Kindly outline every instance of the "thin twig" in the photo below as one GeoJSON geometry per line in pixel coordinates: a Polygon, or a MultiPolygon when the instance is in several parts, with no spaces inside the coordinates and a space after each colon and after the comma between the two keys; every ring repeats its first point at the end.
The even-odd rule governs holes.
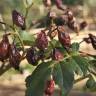
{"type": "Polygon", "coordinates": [[[4,68],[0,68],[0,76],[10,69],[11,67],[11,65],[9,63],[8,65],[3,67],[4,68]]]}
{"type": "Polygon", "coordinates": [[[6,26],[7,26],[13,30],[14,30],[14,27],[13,26],[8,24],[4,22],[1,22],[0,20],[0,23],[6,26]]]}

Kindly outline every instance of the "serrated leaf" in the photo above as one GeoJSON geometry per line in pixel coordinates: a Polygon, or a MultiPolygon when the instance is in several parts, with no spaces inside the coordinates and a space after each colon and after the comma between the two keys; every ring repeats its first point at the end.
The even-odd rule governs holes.
{"type": "Polygon", "coordinates": [[[26,84],[27,88],[26,92],[26,96],[43,96],[44,92],[45,83],[49,76],[50,76],[51,72],[51,68],[50,65],[54,62],[45,62],[47,63],[43,63],[37,66],[38,67],[34,70],[36,71],[33,71],[32,75],[29,76],[26,80],[26,84]]]}
{"type": "Polygon", "coordinates": [[[88,68],[90,64],[89,64],[87,59],[79,55],[75,56],[72,57],[79,66],[81,69],[83,73],[83,75],[86,75],[87,74],[88,68]]]}
{"type": "Polygon", "coordinates": [[[67,62],[68,67],[69,65],[70,70],[71,70],[77,74],[78,75],[83,75],[83,73],[81,69],[77,63],[73,58],[70,58],[67,62]]]}
{"type": "Polygon", "coordinates": [[[53,72],[54,79],[57,85],[60,87],[62,94],[61,96],[66,96],[72,88],[73,86],[74,78],[74,74],[72,70],[69,70],[71,69],[67,66],[66,66],[65,62],[61,62],[60,64],[55,65],[54,70],[54,74],[53,72]]]}
{"type": "Polygon", "coordinates": [[[62,92],[62,95],[60,96],[67,96],[65,95],[69,93],[68,92],[72,89],[74,81],[74,75],[73,71],[71,71],[69,67],[65,64],[63,63],[65,62],[61,62],[59,65],[59,63],[55,64],[53,71],[52,72],[51,65],[55,62],[46,62],[48,63],[43,63],[38,66],[32,74],[32,75],[29,76],[26,80],[27,91],[26,92],[26,96],[42,96],[44,95],[44,91],[45,83],[49,76],[52,74],[54,78],[55,84],[58,85],[61,90],[60,92],[62,92]]]}

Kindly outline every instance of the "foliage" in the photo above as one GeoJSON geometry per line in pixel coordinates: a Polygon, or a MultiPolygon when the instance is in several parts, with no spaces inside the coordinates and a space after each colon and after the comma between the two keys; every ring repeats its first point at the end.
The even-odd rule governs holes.
{"type": "MultiPolygon", "coordinates": [[[[57,2],[57,0],[55,1],[57,8],[61,10],[61,11],[66,14],[62,14],[67,18],[64,18],[56,16],[56,13],[49,11],[46,18],[49,22],[49,25],[42,29],[40,32],[31,34],[29,33],[30,29],[28,25],[25,23],[29,23],[27,21],[29,11],[33,3],[26,0],[25,9],[25,16],[23,13],[23,15],[19,12],[17,10],[13,10],[12,13],[12,20],[13,24],[11,25],[6,23],[2,21],[0,21],[1,24],[6,26],[10,28],[10,33],[8,30],[8,33],[6,29],[3,25],[4,33],[2,39],[0,43],[0,60],[2,63],[2,65],[0,69],[0,75],[1,75],[12,67],[16,70],[22,72],[24,71],[20,68],[20,64],[25,58],[31,66],[36,66],[36,68],[32,73],[31,75],[26,78],[26,96],[64,96],[68,95],[74,84],[86,78],[89,78],[86,84],[86,88],[90,89],[90,87],[92,91],[96,90],[96,83],[93,77],[96,77],[96,71],[95,73],[96,68],[96,64],[93,62],[96,62],[96,55],[93,55],[89,54],[79,51],[80,46],[83,42],[90,43],[95,50],[96,48],[96,37],[92,34],[87,35],[89,36],[88,38],[84,39],[79,43],[77,42],[71,43],[70,33],[65,31],[65,26],[66,26],[73,31],[76,32],[76,35],[79,35],[79,31],[83,30],[87,25],[86,20],[81,23],[76,23],[76,18],[71,10],[72,9],[63,9],[62,5],[62,1],[57,2]],[[78,79],[75,79],[75,74],[82,76],[78,79]],[[59,22],[58,24],[54,21],[56,20],[59,22]]],[[[47,5],[49,4],[45,4],[45,6],[46,7],[50,8],[50,4],[48,7],[47,5]]],[[[49,2],[44,2],[47,3],[49,2]]]]}

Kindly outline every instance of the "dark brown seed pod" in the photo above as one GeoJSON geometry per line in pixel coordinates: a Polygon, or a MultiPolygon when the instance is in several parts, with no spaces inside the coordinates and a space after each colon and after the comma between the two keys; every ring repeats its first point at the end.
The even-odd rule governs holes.
{"type": "Polygon", "coordinates": [[[55,60],[59,61],[63,59],[65,57],[63,55],[58,48],[54,48],[52,52],[52,59],[55,60]]]}
{"type": "Polygon", "coordinates": [[[26,58],[29,64],[33,64],[31,65],[36,66],[38,64],[39,58],[39,57],[35,48],[33,47],[29,48],[27,51],[26,58]]]}
{"type": "Polygon", "coordinates": [[[41,50],[43,50],[47,48],[48,46],[48,40],[46,35],[44,31],[41,31],[38,35],[35,43],[36,43],[37,48],[41,50]]]}
{"type": "Polygon", "coordinates": [[[96,51],[96,36],[90,33],[89,36],[90,39],[93,47],[96,51]]]}
{"type": "Polygon", "coordinates": [[[5,35],[3,35],[3,38],[1,42],[0,43],[0,61],[3,61],[9,57],[9,44],[10,46],[9,42],[8,37],[5,33],[5,35]]]}
{"type": "Polygon", "coordinates": [[[92,43],[91,42],[91,39],[89,38],[83,38],[84,41],[88,44],[92,43]]]}
{"type": "Polygon", "coordinates": [[[15,10],[13,10],[12,13],[13,24],[14,24],[19,27],[23,30],[27,29],[26,28],[25,19],[20,13],[15,10]]]}
{"type": "Polygon", "coordinates": [[[9,54],[9,61],[11,66],[17,70],[19,70],[20,60],[21,62],[21,56],[18,50],[14,44],[12,44],[10,45],[9,54]]]}
{"type": "Polygon", "coordinates": [[[52,96],[52,95],[54,92],[55,88],[55,84],[54,80],[48,80],[46,84],[46,87],[44,92],[46,96],[52,96]]]}
{"type": "Polygon", "coordinates": [[[67,32],[61,31],[63,30],[58,29],[58,38],[63,47],[67,50],[69,50],[69,49],[71,45],[71,41],[70,36],[67,32]]]}

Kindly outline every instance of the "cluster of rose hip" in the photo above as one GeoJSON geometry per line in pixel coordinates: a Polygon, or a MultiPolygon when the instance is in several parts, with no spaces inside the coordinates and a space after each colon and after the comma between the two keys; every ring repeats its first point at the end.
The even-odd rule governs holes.
{"type": "MultiPolygon", "coordinates": [[[[10,42],[9,37],[11,34],[12,33],[7,33],[6,31],[3,35],[2,39],[0,43],[0,62],[1,60],[4,64],[6,61],[9,61],[10,65],[11,66],[16,69],[19,70],[19,65],[21,61],[21,57],[22,57],[19,51],[16,47],[15,41],[15,37],[12,43],[10,42]]],[[[24,30],[26,26],[25,25],[25,21],[23,16],[15,10],[13,10],[12,14],[13,24],[18,26],[19,27],[24,30]]],[[[3,24],[8,25],[6,23],[0,22],[3,24]]],[[[9,26],[12,27],[13,30],[16,30],[13,28],[15,27],[9,26]]]]}
{"type": "MultiPolygon", "coordinates": [[[[51,41],[57,36],[59,41],[64,49],[68,52],[70,51],[71,47],[71,41],[69,33],[67,32],[66,31],[64,28],[65,25],[69,27],[71,29],[78,33],[78,32],[86,27],[87,23],[84,21],[81,23],[80,24],[76,23],[76,19],[73,14],[73,12],[69,9],[63,10],[65,14],[63,14],[65,18],[57,19],[65,22],[59,25],[56,25],[54,22],[54,14],[51,14],[51,12],[49,12],[50,14],[48,15],[49,19],[53,22],[51,22],[49,27],[44,29],[45,30],[41,30],[41,32],[37,33],[37,36],[34,45],[27,49],[25,56],[29,64],[32,64],[33,66],[37,66],[39,62],[40,61],[44,62],[48,59],[49,60],[54,60],[58,61],[63,60],[64,56],[62,52],[61,52],[59,47],[54,46],[51,41]],[[48,49],[49,48],[49,45],[51,45],[51,50],[48,49]],[[48,53],[48,51],[48,50],[51,51],[48,53]],[[48,54],[47,53],[47,57],[46,54],[47,52],[48,54]]],[[[20,53],[20,51],[16,48],[15,41],[14,39],[12,43],[9,42],[8,36],[11,34],[5,33],[0,43],[0,61],[5,62],[7,60],[9,60],[10,65],[16,69],[19,69],[19,65],[23,57],[22,56],[20,53]]],[[[26,28],[25,19],[20,13],[15,10],[13,10],[12,14],[13,24],[19,27],[23,30],[27,29],[26,28]]],[[[52,96],[52,95],[54,92],[55,86],[55,82],[53,78],[50,79],[52,80],[47,81],[47,83],[45,89],[45,95],[48,96],[52,96]]],[[[95,36],[91,34],[90,33],[88,38],[85,38],[82,40],[88,43],[92,43],[93,48],[96,49],[96,36],[95,36]]],[[[59,9],[61,9],[64,7],[61,7],[61,0],[56,0],[56,4],[59,9]]],[[[47,2],[51,0],[44,0],[44,5],[45,3],[49,6],[47,2]]],[[[13,25],[13,30],[15,30],[15,28],[13,25]]]]}
{"type": "Polygon", "coordinates": [[[0,61],[4,62],[9,59],[9,62],[12,67],[18,70],[19,70],[19,64],[21,60],[21,56],[19,52],[14,43],[11,44],[9,41],[8,36],[9,35],[11,34],[4,34],[1,42],[0,43],[0,61]]]}

